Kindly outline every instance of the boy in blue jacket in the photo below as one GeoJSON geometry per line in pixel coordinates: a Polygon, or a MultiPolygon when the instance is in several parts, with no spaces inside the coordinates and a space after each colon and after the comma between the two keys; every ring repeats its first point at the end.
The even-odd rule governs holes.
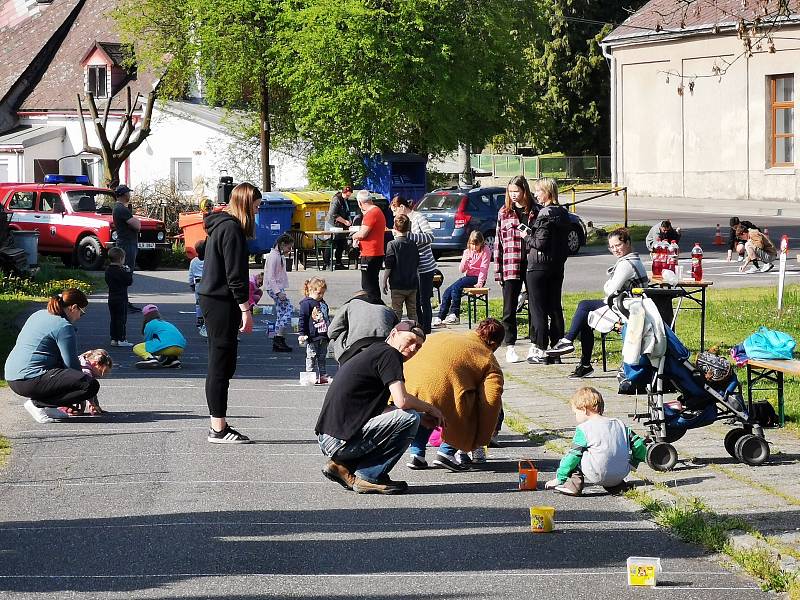
{"type": "Polygon", "coordinates": [[[143,318],[143,333],[145,341],[134,346],[132,350],[141,360],[136,363],[136,368],[177,368],[181,366],[180,358],[183,353],[187,343],[184,337],[174,324],[162,320],[157,305],[149,304],[142,308],[143,318]]]}

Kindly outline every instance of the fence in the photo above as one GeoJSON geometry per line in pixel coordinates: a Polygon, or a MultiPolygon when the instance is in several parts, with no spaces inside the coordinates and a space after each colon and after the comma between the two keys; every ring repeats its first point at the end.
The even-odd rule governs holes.
{"type": "Polygon", "coordinates": [[[530,179],[536,179],[544,177],[551,177],[560,181],[587,182],[606,182],[611,180],[610,156],[580,156],[576,157],[556,156],[542,156],[528,157],[519,155],[497,154],[471,154],[471,161],[472,167],[483,171],[491,172],[494,177],[503,178],[509,178],[518,175],[522,175],[530,179]]]}

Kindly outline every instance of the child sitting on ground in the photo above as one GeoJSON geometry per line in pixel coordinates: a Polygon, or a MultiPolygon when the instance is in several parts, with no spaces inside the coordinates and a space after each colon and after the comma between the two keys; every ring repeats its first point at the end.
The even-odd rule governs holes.
{"type": "Polygon", "coordinates": [[[126,328],[128,309],[128,289],[132,284],[132,272],[129,267],[124,264],[126,255],[124,250],[118,247],[113,247],[108,250],[109,265],[105,272],[105,278],[108,288],[108,306],[110,317],[110,345],[120,347],[130,347],[134,344],[127,341],[126,328]]]}
{"type": "MultiPolygon", "coordinates": [[[[94,378],[102,378],[110,371],[113,366],[113,362],[111,357],[107,351],[103,349],[88,350],[78,357],[83,373],[94,378]]],[[[76,416],[85,414],[88,405],[88,413],[93,416],[99,415],[104,413],[100,406],[96,396],[85,402],[78,403],[71,406],[59,407],[59,410],[69,416],[76,416]]]]}
{"type": "Polygon", "coordinates": [[[288,234],[282,234],[276,241],[275,246],[266,256],[265,260],[263,285],[265,290],[275,303],[276,318],[275,323],[275,334],[272,347],[273,352],[292,352],[292,348],[286,343],[285,336],[291,329],[291,322],[293,307],[285,292],[288,285],[288,275],[286,271],[286,256],[290,254],[294,245],[294,239],[288,234]]]}
{"type": "Polygon", "coordinates": [[[162,320],[157,305],[149,304],[142,308],[143,318],[143,333],[145,341],[134,346],[132,350],[141,360],[136,363],[136,368],[177,368],[181,366],[180,358],[183,353],[187,343],[184,337],[176,326],[166,321],[162,320]]]}
{"type": "Polygon", "coordinates": [[[470,235],[467,246],[463,253],[459,269],[464,275],[448,287],[443,294],[438,316],[433,319],[432,326],[440,327],[452,324],[460,324],[460,318],[462,293],[465,288],[476,287],[481,288],[485,285],[491,260],[491,251],[485,243],[484,238],[480,231],[475,230],[470,235]]]}
{"type": "Polygon", "coordinates": [[[404,303],[408,320],[417,321],[417,308],[416,303],[418,284],[419,251],[416,243],[408,239],[407,235],[410,230],[411,225],[409,217],[405,215],[397,215],[394,220],[395,238],[387,244],[384,262],[385,269],[382,274],[382,291],[386,295],[391,287],[391,306],[400,321],[403,316],[404,303]]]}
{"type": "Polygon", "coordinates": [[[188,280],[195,297],[195,305],[196,325],[200,336],[207,337],[207,332],[202,311],[199,304],[199,298],[195,287],[200,283],[203,273],[204,257],[206,242],[204,239],[195,244],[195,248],[196,256],[190,262],[188,280]]]}
{"type": "Polygon", "coordinates": [[[644,440],[629,429],[618,419],[603,417],[604,403],[601,393],[592,387],[581,387],[572,398],[571,405],[578,425],[572,441],[570,450],[560,463],[556,477],[545,484],[545,489],[552,489],[566,495],[575,496],[581,495],[584,484],[600,485],[613,494],[619,493],[628,489],[624,478],[629,474],[631,466],[636,466],[646,458],[646,448],[644,440]]]}
{"type": "Polygon", "coordinates": [[[329,308],[323,297],[327,287],[325,280],[317,277],[304,281],[304,297],[299,306],[300,311],[299,326],[300,336],[298,341],[306,343],[306,372],[316,372],[316,384],[330,384],[326,369],[326,357],[329,340],[327,331],[330,323],[329,308]]]}

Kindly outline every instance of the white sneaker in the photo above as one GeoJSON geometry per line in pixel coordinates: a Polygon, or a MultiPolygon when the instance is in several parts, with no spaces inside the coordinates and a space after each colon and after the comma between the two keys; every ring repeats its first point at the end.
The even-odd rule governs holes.
{"type": "Polygon", "coordinates": [[[485,463],[487,460],[486,451],[484,447],[480,447],[473,450],[471,454],[472,461],[475,463],[485,463]]]}
{"type": "Polygon", "coordinates": [[[547,355],[543,350],[539,349],[537,345],[532,343],[530,346],[526,359],[539,358],[543,358],[547,355]]]}
{"type": "Polygon", "coordinates": [[[110,342],[110,346],[115,347],[119,346],[119,342],[117,340],[113,340],[113,338],[110,342]]]}
{"type": "Polygon", "coordinates": [[[764,263],[760,269],[760,272],[767,272],[773,269],[775,264],[771,263],[764,263]]]}
{"type": "Polygon", "coordinates": [[[135,345],[125,340],[119,340],[121,341],[117,341],[116,346],[121,347],[132,347],[135,345]]]}
{"type": "Polygon", "coordinates": [[[204,324],[199,327],[198,328],[198,332],[201,337],[207,338],[208,336],[207,329],[205,324],[204,324]]]}
{"type": "Polygon", "coordinates": [[[513,363],[521,362],[521,360],[517,354],[515,350],[514,346],[508,346],[506,353],[506,362],[510,364],[513,363]]]}
{"type": "Polygon", "coordinates": [[[454,314],[450,313],[452,314],[448,314],[444,321],[445,324],[452,325],[460,324],[460,320],[459,317],[454,314]]]}
{"type": "Polygon", "coordinates": [[[52,407],[36,407],[30,398],[25,402],[24,407],[37,423],[50,423],[62,420],[66,416],[62,413],[56,408],[52,407]]]}
{"type": "Polygon", "coordinates": [[[745,271],[745,274],[751,274],[761,272],[759,267],[758,267],[754,265],[750,267],[745,271]]]}
{"type": "Polygon", "coordinates": [[[737,257],[737,262],[743,262],[744,258],[744,257],[740,255],[740,256],[737,257]]]}
{"type": "Polygon", "coordinates": [[[431,326],[433,327],[437,327],[442,325],[442,319],[441,319],[437,316],[432,318],[431,326]]]}

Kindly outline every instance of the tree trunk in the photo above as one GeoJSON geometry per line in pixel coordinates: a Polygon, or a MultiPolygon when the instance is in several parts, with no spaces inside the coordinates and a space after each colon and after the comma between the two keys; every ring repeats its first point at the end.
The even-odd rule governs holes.
{"type": "Polygon", "coordinates": [[[259,121],[261,153],[262,181],[261,183],[263,192],[270,192],[272,187],[269,158],[270,158],[270,148],[269,90],[266,81],[262,81],[260,100],[259,121]]]}
{"type": "Polygon", "coordinates": [[[470,147],[468,143],[462,141],[459,145],[459,167],[460,171],[459,176],[459,185],[472,187],[474,180],[471,165],[470,147]]]}

